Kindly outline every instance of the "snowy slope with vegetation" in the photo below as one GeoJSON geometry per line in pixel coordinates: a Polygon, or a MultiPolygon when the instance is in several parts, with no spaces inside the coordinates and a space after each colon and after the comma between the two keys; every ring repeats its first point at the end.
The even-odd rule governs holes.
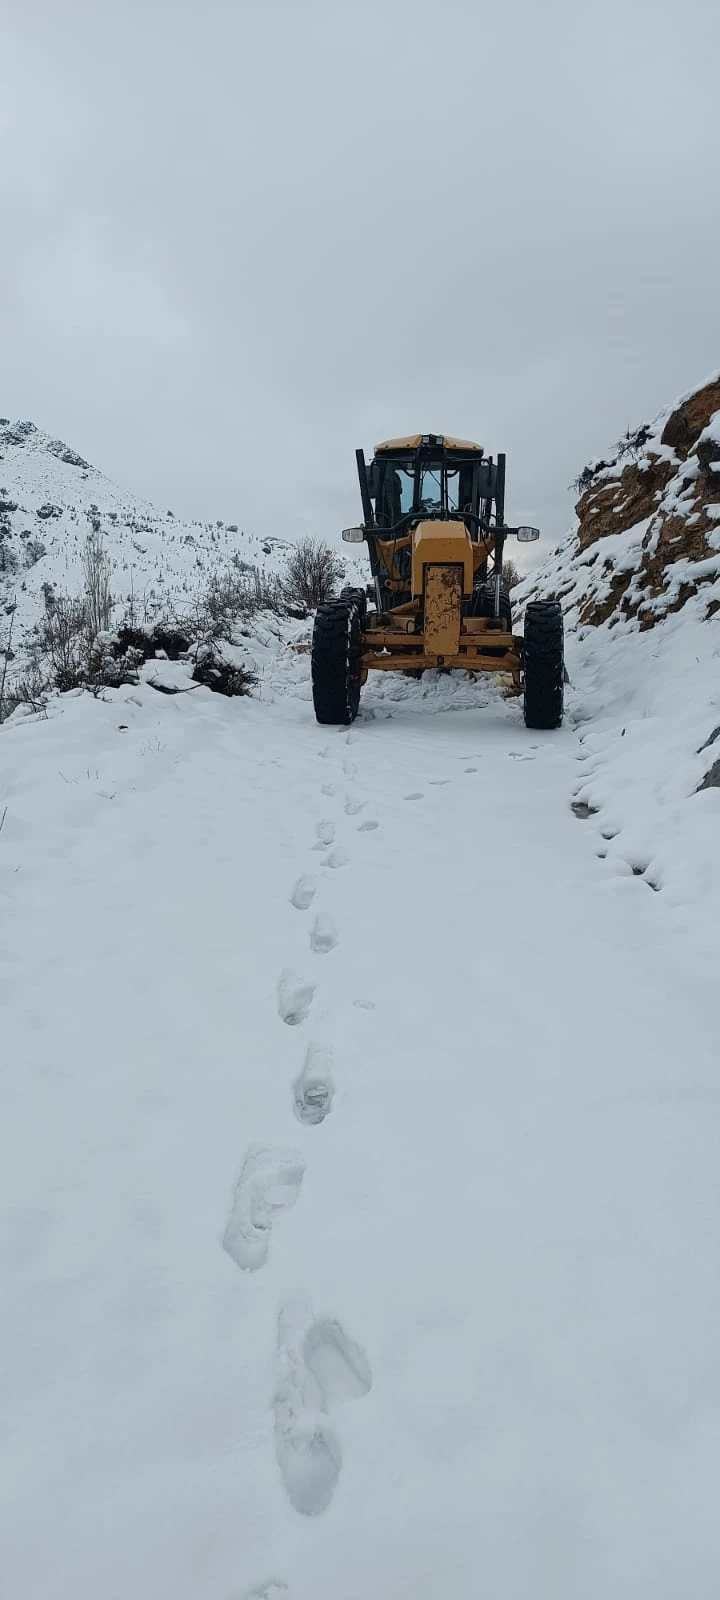
{"type": "Polygon", "coordinates": [[[133,676],[138,654],[154,653],[155,643],[172,655],[211,648],[219,664],[252,665],[249,636],[268,629],[274,638],[278,620],[305,614],[315,592],[357,580],[357,559],[310,536],[298,542],[244,533],[235,523],[187,523],[121,491],[69,447],[26,422],[13,423],[0,419],[0,724],[6,719],[18,695],[36,708],[49,690],[64,690],[83,683],[96,689],[133,676]]]}
{"type": "Polygon", "coordinates": [[[17,605],[13,634],[14,650],[22,652],[23,643],[44,614],[47,594],[77,594],[81,589],[83,552],[89,532],[99,532],[110,561],[110,584],[117,618],[130,608],[139,623],[150,621],[170,607],[181,613],[191,607],[211,575],[229,569],[254,568],[269,575],[278,573],[293,546],[281,538],[261,540],[232,522],[186,523],[169,511],[163,514],[148,503],[124,492],[69,447],[29,423],[0,419],[0,614],[17,605]]]}
{"type": "MultiPolygon", "coordinates": [[[[570,679],[564,725],[552,734],[527,732],[518,700],[480,677],[371,675],[352,729],[318,728],[310,694],[307,622],[255,616],[245,643],[256,680],[241,699],[209,693],[182,660],[141,663],[133,683],[52,697],[38,714],[21,705],[0,730],[0,985],[4,1010],[0,1152],[0,1369],[6,1374],[0,1468],[0,1571],[12,1600],[368,1600],[678,1600],[717,1600],[720,1570],[715,1488],[720,1468],[716,976],[720,952],[718,620],[704,569],[679,607],[654,509],[601,535],[588,572],[580,526],[519,593],[565,591],[570,679]],[[601,595],[594,585],[607,553],[617,565],[601,595]]],[[[690,549],[699,516],[711,552],[714,517],[697,506],[682,499],[688,549],[671,566],[715,559],[690,549]]],[[[697,476],[673,444],[673,473],[697,476]]]]}

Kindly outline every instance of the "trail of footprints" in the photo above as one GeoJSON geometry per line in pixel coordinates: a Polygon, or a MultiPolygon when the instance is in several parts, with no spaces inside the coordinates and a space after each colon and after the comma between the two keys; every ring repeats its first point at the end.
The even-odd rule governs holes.
{"type": "MultiPolygon", "coordinates": [[[[290,1505],[301,1514],[314,1517],[326,1509],[333,1497],[342,1466],[342,1444],[332,1418],[338,1405],[366,1396],[373,1379],[366,1353],[333,1317],[316,1318],[309,1303],[294,1301],[280,1308],[277,1327],[276,1380],[273,1408],[276,1459],[290,1505]]],[[[222,1238],[223,1249],[242,1272],[255,1272],[267,1262],[275,1223],[299,1198],[305,1170],[305,1158],[294,1148],[280,1149],[254,1144],[247,1150],[236,1182],[222,1238]]],[[[335,1094],[333,1046],[312,1038],[306,1045],[302,1066],[292,1085],[292,1112],[303,1127],[319,1127],[331,1113],[335,1094]]],[[[290,905],[301,914],[310,912],[308,942],[312,957],[326,957],[339,947],[340,935],[334,919],[315,905],[319,890],[318,875],[302,874],[290,892],[290,905]]],[[[288,966],[279,973],[276,1011],[286,1027],[303,1027],[310,1014],[317,986],[288,966]]],[[[322,855],[321,867],[336,870],[350,862],[349,850],[336,842],[336,823],[330,816],[317,822],[312,850],[322,855]]],[[[273,1578],[246,1594],[245,1600],[279,1600],[289,1592],[283,1580],[273,1578]]],[[[367,804],[348,793],[343,808],[347,819],[359,818],[367,804]]],[[[358,770],[348,757],[342,762],[344,778],[352,784],[358,770]]],[[[358,832],[370,833],[380,826],[372,818],[353,823],[358,832]]],[[[339,786],[329,780],[320,786],[323,798],[336,798],[339,786]]],[[[371,1003],[356,1000],[355,1004],[370,1009],[371,1003]]]]}

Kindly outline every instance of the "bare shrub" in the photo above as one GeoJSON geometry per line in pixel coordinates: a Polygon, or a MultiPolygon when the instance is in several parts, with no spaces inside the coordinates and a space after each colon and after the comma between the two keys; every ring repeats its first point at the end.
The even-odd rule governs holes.
{"type": "Polygon", "coordinates": [[[192,676],[195,683],[204,685],[213,691],[231,697],[247,695],[256,681],[256,675],[242,665],[235,665],[225,660],[208,645],[201,645],[197,650],[192,676]]]}
{"type": "Polygon", "coordinates": [[[234,565],[223,572],[212,575],[198,603],[196,621],[200,632],[214,638],[229,636],[235,623],[250,618],[259,611],[266,610],[278,615],[286,615],[288,609],[283,582],[277,577],[264,575],[257,568],[234,565]]]}
{"type": "Polygon", "coordinates": [[[113,603],[110,591],[110,562],[99,531],[95,530],[86,538],[83,554],[84,589],[81,595],[72,597],[56,593],[49,584],[43,586],[45,609],[40,622],[35,628],[31,651],[32,674],[27,697],[31,703],[38,681],[53,686],[63,692],[83,684],[93,687],[136,680],[136,659],[131,657],[118,659],[110,644],[109,630],[113,603]]]}
{"type": "Polygon", "coordinates": [[[646,423],[633,430],[628,426],[624,435],[616,447],[616,460],[629,458],[636,459],[642,454],[647,443],[652,436],[651,427],[646,423]]]}
{"type": "Polygon", "coordinates": [[[12,536],[12,531],[8,524],[1,524],[0,529],[0,574],[13,574],[18,566],[17,556],[9,540],[12,536]]]}
{"type": "Polygon", "coordinates": [[[90,643],[87,653],[84,677],[84,681],[90,688],[115,687],[129,683],[138,683],[138,669],[144,658],[141,650],[131,646],[122,651],[119,647],[117,635],[105,633],[96,636],[90,643]]]}
{"type": "Polygon", "coordinates": [[[20,705],[26,705],[35,713],[44,712],[52,685],[50,678],[38,666],[30,668],[26,675],[14,683],[11,694],[6,702],[13,711],[20,705]]]}
{"type": "Polygon", "coordinates": [[[287,559],[282,579],[287,604],[311,610],[334,596],[338,582],[344,577],[344,565],[333,549],[322,541],[305,538],[299,542],[287,559]]]}
{"type": "Polygon", "coordinates": [[[24,548],[24,558],[26,567],[30,568],[34,565],[48,553],[42,540],[30,537],[27,541],[24,548]]]}
{"type": "Polygon", "coordinates": [[[83,556],[84,592],[88,634],[93,638],[109,629],[112,611],[112,598],[110,592],[110,561],[98,528],[94,528],[85,541],[83,556]]]}
{"type": "Polygon", "coordinates": [[[83,597],[72,598],[57,594],[46,606],[44,614],[36,629],[33,644],[33,666],[39,670],[43,659],[49,663],[54,684],[61,692],[73,688],[82,682],[87,659],[88,639],[87,605],[83,597]]]}

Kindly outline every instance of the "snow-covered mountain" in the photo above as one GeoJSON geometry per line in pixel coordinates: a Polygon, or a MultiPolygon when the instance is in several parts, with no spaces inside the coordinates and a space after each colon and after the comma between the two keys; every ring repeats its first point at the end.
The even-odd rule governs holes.
{"type": "Polygon", "coordinates": [[[188,602],[213,572],[242,561],[267,573],[279,570],[291,546],[281,538],[261,539],[232,523],[186,523],[169,511],[159,512],[152,504],[122,490],[63,442],[52,438],[29,421],[15,422],[0,418],[0,607],[18,602],[14,636],[16,644],[40,617],[48,584],[54,590],[73,594],[82,588],[82,551],[87,534],[94,528],[102,534],[111,563],[113,595],[119,610],[133,601],[139,619],[152,618],[160,605],[188,602]]]}

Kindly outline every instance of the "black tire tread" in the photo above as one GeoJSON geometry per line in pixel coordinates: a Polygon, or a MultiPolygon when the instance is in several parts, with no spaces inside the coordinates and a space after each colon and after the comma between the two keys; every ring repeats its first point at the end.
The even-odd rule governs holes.
{"type": "Polygon", "coordinates": [[[314,623],[311,659],[312,690],[316,721],[326,725],[347,725],[353,721],[359,708],[360,688],[361,625],[359,606],[355,600],[342,597],[319,606],[314,623]]]}
{"type": "MultiPolygon", "coordinates": [[[[474,589],[471,603],[470,616],[494,618],[495,608],[495,581],[491,579],[477,583],[474,589]]],[[[500,603],[500,620],[504,631],[512,632],[512,604],[508,587],[504,582],[501,586],[500,603]]]]}
{"type": "Polygon", "coordinates": [[[367,615],[367,594],[363,588],[351,586],[348,586],[341,589],[339,598],[342,600],[351,600],[357,604],[360,614],[361,622],[364,623],[367,615]]]}
{"type": "Polygon", "coordinates": [[[526,726],[535,729],[555,729],[561,725],[563,714],[564,688],[564,636],[562,607],[557,601],[536,601],[529,604],[526,610],[523,654],[524,674],[524,715],[526,726]]]}

